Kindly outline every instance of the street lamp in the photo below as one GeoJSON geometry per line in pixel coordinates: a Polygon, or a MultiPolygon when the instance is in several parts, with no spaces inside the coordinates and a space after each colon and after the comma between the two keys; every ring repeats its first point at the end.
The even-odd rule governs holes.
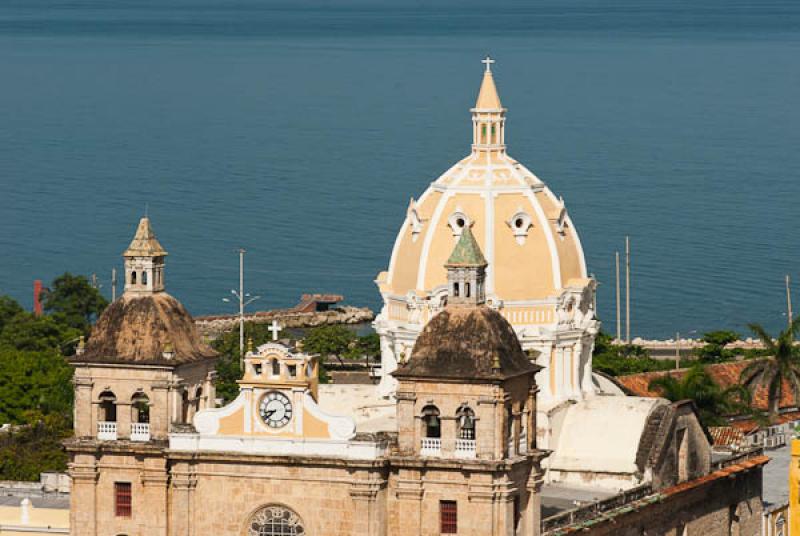
{"type": "MultiPolygon", "coordinates": [[[[260,296],[252,296],[248,293],[244,293],[244,257],[245,249],[241,248],[238,250],[239,256],[239,291],[231,289],[231,293],[237,300],[239,304],[239,332],[240,367],[243,371],[244,365],[244,310],[245,306],[260,298],[260,296]]],[[[230,298],[222,298],[222,301],[229,303],[231,302],[230,298]]]]}

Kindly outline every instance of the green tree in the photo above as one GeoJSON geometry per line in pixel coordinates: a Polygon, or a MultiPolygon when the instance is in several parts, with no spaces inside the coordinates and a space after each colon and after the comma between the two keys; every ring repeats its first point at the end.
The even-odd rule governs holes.
{"type": "Polygon", "coordinates": [[[796,401],[800,399],[800,348],[794,345],[793,337],[800,329],[800,317],[796,317],[785,330],[781,331],[775,340],[760,324],[749,324],[749,328],[758,338],[770,357],[762,359],[754,360],[741,371],[740,382],[752,393],[761,386],[767,390],[769,413],[771,417],[778,413],[780,402],[784,394],[784,384],[788,385],[796,401]]]}
{"type": "Polygon", "coordinates": [[[8,296],[2,295],[4,296],[0,296],[0,331],[2,331],[4,325],[17,315],[25,312],[18,302],[8,296]]]}
{"type": "Polygon", "coordinates": [[[79,330],[59,322],[53,317],[48,315],[36,316],[31,313],[24,312],[15,316],[8,321],[0,332],[0,348],[8,347],[20,350],[39,352],[52,351],[68,354],[75,345],[82,332],[79,330]]]}
{"type": "Polygon", "coordinates": [[[361,360],[366,359],[373,362],[379,359],[380,355],[380,337],[375,333],[371,333],[363,336],[357,336],[355,340],[348,345],[348,348],[343,355],[344,358],[352,360],[361,360]]]}
{"type": "Polygon", "coordinates": [[[9,432],[0,433],[0,480],[11,480],[38,481],[40,473],[50,471],[64,472],[67,467],[67,456],[62,445],[62,441],[71,435],[72,431],[70,422],[57,415],[41,416],[29,425],[13,428],[9,432]]]}
{"type": "Polygon", "coordinates": [[[108,302],[97,289],[93,287],[85,276],[75,275],[68,273],[64,273],[53,281],[50,288],[44,294],[43,306],[45,310],[50,313],[61,322],[80,330],[87,336],[91,325],[107,306],[108,302]]]}
{"type": "Polygon", "coordinates": [[[695,353],[701,362],[706,363],[717,363],[732,360],[735,356],[735,352],[726,348],[727,345],[736,341],[740,338],[739,334],[733,331],[725,330],[719,330],[705,333],[701,339],[705,344],[704,346],[695,350],[695,353]]]}
{"type": "Polygon", "coordinates": [[[649,383],[649,389],[657,391],[665,398],[674,402],[682,400],[693,400],[697,406],[701,419],[706,426],[720,426],[728,424],[725,417],[736,415],[751,414],[748,392],[740,386],[734,386],[727,389],[721,389],[708,374],[701,364],[696,364],[679,378],[671,374],[654,379],[649,383]]]}
{"type": "Polygon", "coordinates": [[[72,411],[73,391],[71,383],[72,369],[61,355],[54,351],[23,351],[8,347],[0,349],[0,423],[27,424],[32,423],[31,412],[35,415],[58,415],[67,420],[71,418],[72,411]]]}
{"type": "Polygon", "coordinates": [[[332,356],[336,358],[339,362],[343,364],[342,357],[352,358],[357,355],[357,337],[353,331],[341,325],[332,325],[330,326],[322,326],[314,328],[308,333],[304,340],[304,351],[309,353],[318,354],[324,359],[332,356]]]}
{"type": "Polygon", "coordinates": [[[596,338],[593,354],[593,369],[613,376],[672,369],[672,361],[656,360],[651,358],[647,350],[641,346],[629,344],[614,344],[612,337],[601,331],[596,338]]]}

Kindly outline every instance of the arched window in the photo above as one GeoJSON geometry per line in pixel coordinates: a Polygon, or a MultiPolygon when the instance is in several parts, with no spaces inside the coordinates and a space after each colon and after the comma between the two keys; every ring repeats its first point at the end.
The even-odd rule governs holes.
{"type": "Polygon", "coordinates": [[[455,282],[453,288],[453,295],[454,297],[458,297],[459,295],[459,283],[457,282],[455,282]]]}
{"type": "Polygon", "coordinates": [[[279,376],[280,374],[280,362],[276,359],[272,359],[271,361],[272,375],[275,376],[279,376]]]}
{"type": "Polygon", "coordinates": [[[148,281],[148,273],[147,271],[143,271],[142,274],[142,283],[143,285],[147,285],[148,281]]]}
{"type": "Polygon", "coordinates": [[[198,387],[195,392],[195,396],[193,402],[193,412],[195,413],[197,412],[202,408],[200,407],[203,394],[203,391],[201,387],[198,387]]]}
{"type": "Polygon", "coordinates": [[[182,393],[181,410],[181,423],[188,423],[189,417],[189,404],[190,406],[189,397],[189,393],[185,389],[182,393]]]}
{"type": "Polygon", "coordinates": [[[306,532],[301,519],[295,512],[283,506],[277,505],[268,505],[258,510],[252,517],[248,523],[247,532],[247,536],[305,536],[306,532]]]}
{"type": "Polygon", "coordinates": [[[116,407],[116,397],[112,391],[103,391],[99,396],[100,406],[100,414],[98,420],[108,422],[117,422],[116,407]]]}
{"type": "Polygon", "coordinates": [[[473,410],[466,406],[462,406],[457,413],[458,435],[458,439],[469,440],[475,440],[475,415],[473,410]]]}
{"type": "Polygon", "coordinates": [[[136,271],[131,271],[130,278],[130,284],[132,285],[136,285],[137,279],[136,271]]]}
{"type": "Polygon", "coordinates": [[[132,422],[137,423],[149,423],[150,416],[149,407],[149,398],[143,393],[136,393],[132,398],[132,422]]]}
{"type": "Polygon", "coordinates": [[[441,431],[440,412],[435,406],[430,405],[423,408],[422,417],[424,429],[423,431],[426,438],[441,438],[441,431]]]}
{"type": "Polygon", "coordinates": [[[470,296],[470,284],[469,282],[465,282],[464,292],[464,296],[467,298],[471,297],[470,296]]]}

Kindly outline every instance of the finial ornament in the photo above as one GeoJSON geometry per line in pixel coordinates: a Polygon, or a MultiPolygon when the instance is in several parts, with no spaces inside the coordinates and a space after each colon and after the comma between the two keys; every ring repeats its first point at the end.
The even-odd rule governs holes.
{"type": "Polygon", "coordinates": [[[76,355],[83,355],[85,351],[85,338],[82,334],[79,338],[79,341],[76,350],[76,355]]]}
{"type": "Polygon", "coordinates": [[[247,353],[252,353],[253,351],[253,341],[252,337],[248,337],[247,346],[247,353]]]}
{"type": "Polygon", "coordinates": [[[486,66],[486,71],[487,73],[491,73],[491,65],[495,63],[496,61],[489,56],[487,55],[485,59],[481,60],[481,63],[484,63],[486,66]]]}

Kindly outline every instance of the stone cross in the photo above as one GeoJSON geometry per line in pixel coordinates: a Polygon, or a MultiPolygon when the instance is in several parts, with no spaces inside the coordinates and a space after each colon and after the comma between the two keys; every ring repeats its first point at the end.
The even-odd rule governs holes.
{"type": "Polygon", "coordinates": [[[486,65],[486,72],[491,72],[491,65],[495,63],[495,60],[491,59],[490,56],[486,55],[488,56],[484,59],[480,61],[486,65]]]}
{"type": "Polygon", "coordinates": [[[276,320],[273,320],[269,328],[268,329],[272,334],[272,338],[273,342],[278,340],[278,335],[281,329],[281,327],[276,320]]]}

